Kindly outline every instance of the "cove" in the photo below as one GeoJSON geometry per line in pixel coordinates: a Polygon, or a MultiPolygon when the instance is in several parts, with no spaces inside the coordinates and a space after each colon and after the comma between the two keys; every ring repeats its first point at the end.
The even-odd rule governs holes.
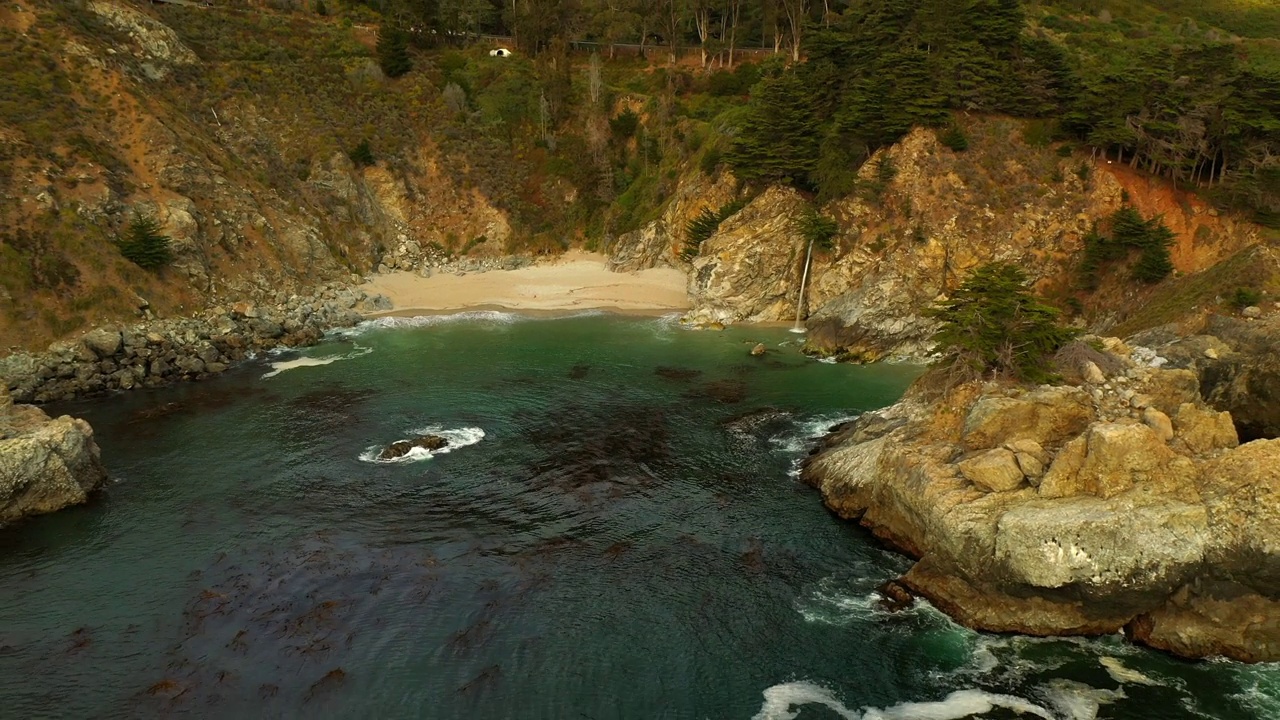
{"type": "Polygon", "coordinates": [[[834,366],[804,358],[782,328],[732,328],[722,333],[686,331],[671,319],[587,314],[563,319],[486,312],[372,322],[299,354],[263,357],[207,382],[54,407],[92,422],[114,482],[94,503],[0,531],[0,705],[7,717],[691,718],[1268,718],[1280,715],[1280,668],[1178,661],[1113,638],[1049,640],[983,635],[960,628],[924,604],[894,615],[878,609],[873,589],[908,566],[857,527],[828,515],[815,492],[795,481],[795,468],[815,438],[835,422],[893,402],[920,370],[908,365],[834,366]],[[378,463],[373,450],[423,431],[449,437],[451,450],[378,463]],[[757,341],[770,348],[762,359],[747,355],[757,341]]]}

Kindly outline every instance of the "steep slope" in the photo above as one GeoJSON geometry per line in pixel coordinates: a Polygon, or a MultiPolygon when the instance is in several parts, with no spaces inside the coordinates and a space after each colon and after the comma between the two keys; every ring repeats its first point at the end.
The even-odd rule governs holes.
{"type": "Polygon", "coordinates": [[[7,160],[0,191],[0,344],[37,347],[78,328],[139,314],[188,312],[221,297],[281,296],[306,286],[371,270],[391,248],[485,237],[499,247],[511,232],[505,214],[441,167],[440,152],[401,106],[422,95],[424,85],[385,87],[353,29],[265,14],[177,7],[154,11],[147,4],[100,0],[80,4],[20,0],[0,12],[8,101],[0,104],[0,129],[7,160]],[[138,215],[154,217],[172,239],[173,263],[160,273],[145,272],[124,259],[114,242],[138,215]],[[374,165],[356,167],[340,142],[382,114],[381,131],[397,134],[396,144],[374,142],[381,156],[374,165]],[[228,45],[250,54],[253,44],[233,42],[245,23],[261,23],[292,35],[292,44],[258,57],[225,58],[228,45]],[[273,94],[252,79],[275,78],[299,93],[331,93],[328,109],[353,106],[322,129],[307,125],[315,105],[273,94]],[[222,55],[205,45],[188,46],[187,37],[213,45],[210,27],[222,34],[222,55]],[[331,64],[301,76],[316,56],[329,57],[331,64]],[[161,12],[185,30],[186,38],[152,13],[161,12]],[[372,90],[355,89],[364,72],[372,90]],[[304,55],[287,55],[300,44],[311,49],[304,55]]]}

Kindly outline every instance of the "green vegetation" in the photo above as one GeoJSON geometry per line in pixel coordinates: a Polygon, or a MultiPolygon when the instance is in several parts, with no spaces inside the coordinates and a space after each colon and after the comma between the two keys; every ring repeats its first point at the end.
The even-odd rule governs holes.
{"type": "Polygon", "coordinates": [[[123,256],[143,269],[156,270],[168,264],[171,259],[170,238],[162,233],[160,223],[150,215],[136,213],[125,233],[117,239],[117,244],[123,256]]]}
{"type": "Polygon", "coordinates": [[[385,75],[391,78],[397,78],[409,72],[413,66],[408,50],[408,37],[407,33],[395,26],[385,26],[380,30],[376,50],[379,65],[385,75]]]}
{"type": "Polygon", "coordinates": [[[356,167],[367,167],[375,164],[376,160],[372,152],[369,141],[366,138],[348,152],[349,158],[356,167]]]}
{"type": "Polygon", "coordinates": [[[1139,256],[1131,271],[1133,279],[1152,284],[1162,280],[1172,273],[1173,268],[1168,249],[1175,237],[1159,217],[1144,219],[1137,210],[1126,205],[1114,213],[1108,221],[1111,228],[1111,236],[1103,235],[1095,228],[1085,237],[1085,252],[1081,266],[1082,284],[1086,290],[1096,289],[1100,279],[1099,274],[1108,265],[1120,260],[1128,259],[1136,250],[1139,256]]]}
{"type": "Polygon", "coordinates": [[[1255,288],[1245,287],[1237,287],[1231,297],[1230,302],[1231,306],[1237,309],[1242,309],[1246,307],[1259,305],[1263,297],[1261,291],[1255,288]]]}
{"type": "Polygon", "coordinates": [[[690,261],[697,256],[702,243],[711,237],[718,229],[722,222],[738,212],[746,205],[746,199],[737,199],[727,203],[716,210],[705,208],[696,216],[687,223],[685,230],[685,243],[680,256],[686,261],[690,261]]]}
{"type": "Polygon", "coordinates": [[[945,301],[932,310],[931,315],[942,322],[933,339],[944,354],[944,360],[961,379],[985,377],[1007,377],[1034,382],[1044,381],[1050,377],[1049,360],[1055,352],[1074,337],[1076,332],[1058,324],[1058,310],[1040,301],[1029,291],[1026,274],[1014,265],[1003,263],[992,263],[980,267],[945,301]]]}
{"type": "Polygon", "coordinates": [[[821,214],[814,207],[810,207],[797,219],[797,228],[807,244],[811,243],[820,250],[827,251],[833,250],[835,246],[834,242],[839,229],[835,221],[821,214]]]}

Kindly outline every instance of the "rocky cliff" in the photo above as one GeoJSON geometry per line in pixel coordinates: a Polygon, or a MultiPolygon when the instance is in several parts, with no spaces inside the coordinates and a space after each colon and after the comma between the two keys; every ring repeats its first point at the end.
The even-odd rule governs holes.
{"type": "Polygon", "coordinates": [[[32,349],[106,321],[127,322],[151,313],[169,318],[223,302],[305,292],[318,285],[388,266],[416,266],[420,258],[473,245],[478,253],[501,254],[512,232],[507,217],[439,150],[427,122],[410,123],[411,116],[433,113],[434,104],[415,98],[426,79],[387,88],[351,28],[265,12],[156,6],[122,0],[76,3],[18,0],[0,9],[0,49],[8,55],[6,94],[14,89],[0,117],[0,345],[32,349]],[[145,272],[127,261],[113,243],[137,215],[154,217],[172,241],[173,261],[162,273],[145,272]],[[356,166],[347,153],[362,138],[374,140],[374,162],[356,166]],[[258,56],[263,38],[275,44],[268,58],[258,56]],[[297,46],[275,43],[280,32],[297,46]]]}
{"type": "MultiPolygon", "coordinates": [[[[1008,118],[964,118],[968,149],[960,153],[941,145],[934,130],[918,129],[862,166],[856,192],[819,209],[840,226],[832,249],[815,251],[803,311],[810,333],[806,349],[815,354],[868,362],[888,356],[927,355],[935,325],[921,312],[960,283],[975,266],[997,260],[1017,263],[1035,281],[1038,291],[1064,301],[1074,286],[1085,234],[1127,201],[1148,217],[1160,215],[1177,236],[1171,255],[1179,273],[1196,274],[1264,240],[1258,226],[1219,214],[1201,200],[1104,161],[1064,151],[1037,137],[1043,128],[1008,118]]],[[[795,221],[810,205],[800,193],[775,186],[757,194],[742,211],[726,220],[685,267],[690,271],[691,322],[787,320],[795,318],[806,248],[795,221]]],[[[681,184],[691,192],[678,195],[659,219],[620,239],[612,251],[626,270],[660,262],[679,265],[687,223],[704,208],[716,209],[734,197],[732,177],[689,173],[681,184]]],[[[1107,325],[1141,304],[1150,290],[1120,277],[1083,302],[1089,316],[1107,325]]]]}
{"type": "Polygon", "coordinates": [[[67,416],[52,419],[37,407],[13,404],[7,389],[0,385],[0,526],[28,516],[56,511],[68,506],[85,502],[90,494],[107,478],[99,458],[99,449],[94,441],[92,428],[85,421],[67,416]]]}
{"type": "Polygon", "coordinates": [[[1258,440],[1240,446],[1230,414],[1206,407],[1194,372],[1159,368],[1165,360],[1151,351],[1109,339],[1107,353],[1093,352],[1072,363],[1083,380],[1075,384],[1026,388],[990,383],[944,388],[928,375],[895,406],[867,415],[831,437],[805,465],[804,479],[820,489],[827,505],[841,517],[856,519],[885,541],[919,560],[900,582],[964,624],[984,630],[1041,635],[1127,633],[1136,640],[1188,657],[1220,655],[1247,661],[1280,660],[1280,537],[1276,515],[1280,493],[1280,440],[1258,440]]]}

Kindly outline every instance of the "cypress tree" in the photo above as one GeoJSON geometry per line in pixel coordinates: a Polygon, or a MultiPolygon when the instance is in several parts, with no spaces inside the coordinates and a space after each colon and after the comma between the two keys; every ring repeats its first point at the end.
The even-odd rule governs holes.
{"type": "Polygon", "coordinates": [[[393,78],[399,77],[409,72],[412,68],[412,63],[408,51],[408,35],[401,28],[384,26],[380,31],[376,49],[379,65],[386,76],[393,78]]]}
{"type": "Polygon", "coordinates": [[[730,150],[729,160],[740,178],[747,179],[789,180],[798,183],[806,183],[818,157],[820,126],[811,106],[812,97],[805,83],[795,72],[789,70],[761,81],[753,94],[748,113],[730,150]]]}
{"type": "Polygon", "coordinates": [[[941,327],[933,338],[950,362],[977,375],[1005,375],[1031,381],[1041,381],[1049,377],[1049,357],[1074,336],[1074,330],[1058,325],[1059,310],[1043,303],[1030,292],[1026,275],[1020,268],[1008,263],[992,263],[980,267],[944,302],[929,313],[941,322],[941,327]]]}
{"type": "Polygon", "coordinates": [[[151,270],[157,269],[169,263],[171,259],[170,238],[160,232],[161,224],[149,215],[138,213],[133,218],[126,232],[116,243],[124,257],[140,267],[151,270]]]}

